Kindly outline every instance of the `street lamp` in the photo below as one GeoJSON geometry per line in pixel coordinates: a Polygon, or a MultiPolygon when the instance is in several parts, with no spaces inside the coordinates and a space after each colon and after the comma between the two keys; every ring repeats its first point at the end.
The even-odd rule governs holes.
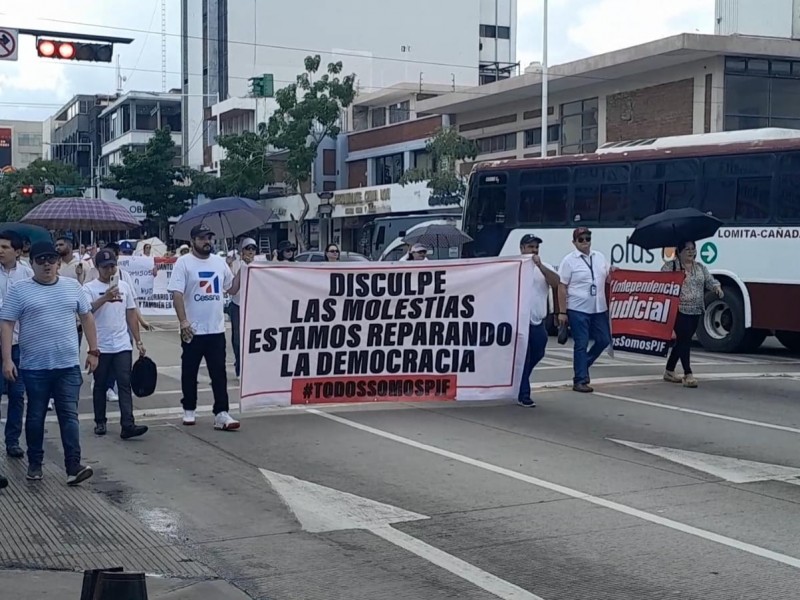
{"type": "Polygon", "coordinates": [[[328,191],[317,193],[320,202],[317,211],[320,222],[320,250],[324,250],[330,240],[330,234],[331,216],[335,207],[329,202],[334,196],[333,192],[328,191]]]}

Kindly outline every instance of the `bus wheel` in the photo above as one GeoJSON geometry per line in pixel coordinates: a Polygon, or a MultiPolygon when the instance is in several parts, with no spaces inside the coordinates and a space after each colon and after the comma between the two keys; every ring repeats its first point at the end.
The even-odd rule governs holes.
{"type": "Polygon", "coordinates": [[[800,332],[788,331],[777,331],[775,334],[778,340],[784,347],[793,352],[800,352],[800,332]]]}
{"type": "Polygon", "coordinates": [[[709,292],[705,297],[706,308],[698,327],[697,334],[700,342],[705,349],[714,352],[726,353],[749,352],[753,351],[759,347],[767,337],[767,333],[762,330],[744,328],[744,305],[742,297],[738,289],[730,286],[723,286],[724,297],[720,299],[713,292],[709,292]]]}

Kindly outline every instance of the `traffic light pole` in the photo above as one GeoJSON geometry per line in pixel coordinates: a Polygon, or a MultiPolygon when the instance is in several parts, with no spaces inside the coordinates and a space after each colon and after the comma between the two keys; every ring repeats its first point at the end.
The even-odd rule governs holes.
{"type": "Polygon", "coordinates": [[[29,35],[37,37],[52,37],[91,42],[130,44],[135,40],[132,38],[124,38],[109,36],[103,36],[91,34],[83,34],[33,29],[21,29],[17,29],[20,35],[29,35]]]}

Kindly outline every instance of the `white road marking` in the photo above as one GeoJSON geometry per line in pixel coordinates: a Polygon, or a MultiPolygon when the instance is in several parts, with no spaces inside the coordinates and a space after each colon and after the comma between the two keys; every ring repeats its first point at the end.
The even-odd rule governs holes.
{"type": "Polygon", "coordinates": [[[343,425],[430,453],[520,481],[570,497],[580,500],[703,539],[800,569],[800,559],[773,551],[768,549],[669,519],[558,484],[432,446],[315,409],[307,409],[309,413],[328,419],[343,425]]]}
{"type": "Polygon", "coordinates": [[[609,441],[635,449],[708,474],[732,483],[741,484],[768,481],[778,481],[796,485],[800,485],[800,468],[786,466],[734,458],[722,455],[717,455],[621,440],[607,438],[609,441]]]}
{"type": "Polygon", "coordinates": [[[430,519],[430,517],[405,510],[401,508],[337,490],[287,475],[259,469],[306,531],[316,533],[358,529],[365,530],[422,558],[477,586],[495,596],[507,600],[543,600],[542,598],[399,530],[394,529],[390,524],[430,519]]]}
{"type": "Polygon", "coordinates": [[[703,411],[649,401],[613,394],[595,391],[593,395],[630,403],[642,405],[655,408],[690,414],[749,425],[793,433],[800,434],[800,429],[771,423],[735,417],[718,413],[703,411]]]}

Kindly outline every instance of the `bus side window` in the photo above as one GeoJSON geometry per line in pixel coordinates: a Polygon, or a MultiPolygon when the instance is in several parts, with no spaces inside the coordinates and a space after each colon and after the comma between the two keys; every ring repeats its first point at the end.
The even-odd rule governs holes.
{"type": "Polygon", "coordinates": [[[760,154],[706,158],[703,167],[705,177],[703,187],[701,209],[724,221],[763,221],[768,217],[770,210],[770,181],[774,168],[775,156],[770,154],[760,154]]]}
{"type": "Polygon", "coordinates": [[[660,212],[663,204],[663,184],[656,182],[635,182],[630,185],[629,189],[631,206],[631,217],[634,223],[636,223],[648,216],[660,212]]]}
{"type": "Polygon", "coordinates": [[[385,237],[386,229],[384,225],[379,226],[376,238],[375,245],[378,248],[382,248],[385,243],[385,237]]]}
{"type": "Polygon", "coordinates": [[[800,153],[795,152],[786,154],[780,157],[780,163],[776,186],[776,217],[780,222],[788,224],[800,224],[800,153]]]}
{"type": "Polygon", "coordinates": [[[587,223],[602,221],[609,223],[623,224],[627,222],[628,204],[627,192],[629,177],[629,165],[608,165],[580,167],[574,169],[574,203],[573,218],[576,222],[587,223]]]}

